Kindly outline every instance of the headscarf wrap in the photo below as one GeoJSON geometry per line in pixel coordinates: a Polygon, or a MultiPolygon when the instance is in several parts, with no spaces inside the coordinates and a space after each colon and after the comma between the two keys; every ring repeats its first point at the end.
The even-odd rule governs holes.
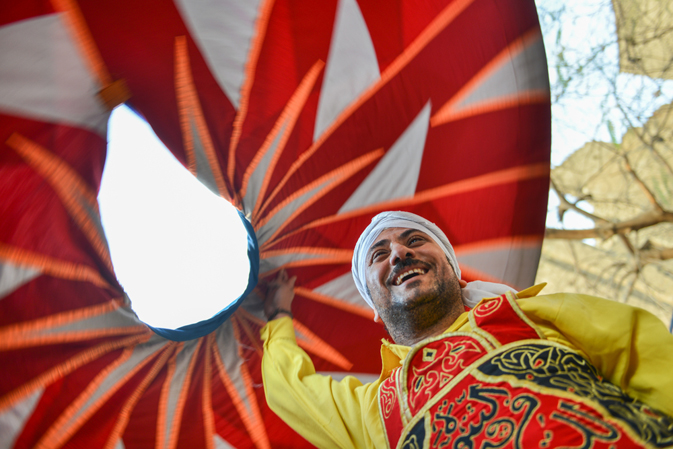
{"type": "MultiPolygon", "coordinates": [[[[458,262],[451,244],[443,231],[433,223],[416,214],[400,211],[391,211],[381,213],[374,217],[372,221],[359,238],[354,251],[352,262],[352,273],[356,287],[368,305],[374,309],[373,301],[366,288],[366,277],[365,273],[367,252],[383,230],[391,228],[409,228],[419,230],[431,237],[443,250],[458,279],[461,279],[461,273],[458,262]]],[[[463,303],[469,307],[474,307],[481,299],[500,296],[508,291],[517,292],[507,285],[481,281],[469,282],[462,290],[463,303]]]]}

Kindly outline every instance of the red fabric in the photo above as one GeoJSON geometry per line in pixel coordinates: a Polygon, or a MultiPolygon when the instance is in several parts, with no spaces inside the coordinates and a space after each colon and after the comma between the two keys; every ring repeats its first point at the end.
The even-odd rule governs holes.
{"type": "MultiPolygon", "coordinates": [[[[41,117],[4,111],[0,116],[0,252],[0,264],[35,270],[34,256],[43,261],[38,275],[0,297],[0,328],[15,330],[16,341],[0,350],[0,377],[0,402],[19,392],[34,392],[43,385],[30,382],[105,343],[116,343],[124,347],[107,347],[72,370],[60,370],[44,381],[45,392],[20,431],[14,447],[32,447],[59,422],[69,405],[75,403],[97,375],[116,360],[122,350],[137,348],[125,333],[103,336],[82,318],[72,319],[92,334],[75,341],[26,342],[21,339],[36,329],[43,330],[79,311],[123,298],[123,292],[103,253],[70,210],[58,190],[6,143],[12,135],[19,134],[57,158],[61,167],[77,175],[94,197],[99,188],[106,152],[106,138],[87,130],[41,117]],[[96,279],[67,277],[87,269],[96,279]]],[[[215,159],[229,196],[240,199],[243,178],[298,86],[318,61],[328,62],[339,1],[279,0],[272,2],[257,61],[247,61],[244,108],[237,110],[221,87],[174,2],[166,0],[73,0],[85,24],[78,34],[98,54],[112,81],[125,80],[132,96],[128,104],[143,116],[180,162],[187,163],[176,91],[175,37],[185,38],[195,96],[213,146],[215,159]],[[235,146],[232,140],[237,118],[241,134],[235,146]],[[237,148],[230,167],[231,146],[237,148]]],[[[314,143],[314,128],[325,75],[323,66],[310,90],[275,168],[269,170],[269,186],[259,202],[267,205],[251,217],[258,230],[273,209],[321,177],[374,150],[386,154],[428,102],[433,115],[495,57],[525,33],[538,29],[533,0],[474,0],[430,41],[417,41],[444,10],[459,0],[405,1],[358,0],[358,4],[376,54],[377,65],[386,78],[374,86],[371,97],[353,100],[358,104],[323,140],[314,143]],[[393,73],[394,68],[416,43],[422,49],[393,73]],[[280,183],[296,162],[315,149],[281,187],[280,183]]],[[[550,106],[547,100],[534,104],[525,104],[428,127],[415,195],[340,216],[338,211],[381,160],[378,156],[309,206],[284,221],[276,240],[265,242],[262,251],[283,250],[294,256],[304,248],[351,251],[359,235],[375,214],[391,207],[420,214],[439,225],[456,246],[488,240],[543,236],[548,186],[547,172],[416,201],[432,189],[510,169],[549,164],[550,106]]],[[[162,391],[168,379],[168,360],[153,377],[148,372],[153,361],[127,379],[100,404],[100,409],[68,431],[67,447],[101,447],[116,444],[114,431],[126,404],[133,403],[129,420],[120,431],[126,449],[155,446],[162,391]],[[151,377],[136,402],[128,402],[146,375],[151,377]]],[[[215,359],[202,340],[190,381],[185,385],[186,403],[175,434],[176,448],[210,446],[209,427],[234,447],[254,448],[254,438],[215,371],[215,359]],[[210,393],[210,412],[203,392],[210,393]]],[[[384,329],[367,317],[297,294],[295,317],[351,363],[353,372],[379,373],[377,351],[384,329]]],[[[257,405],[272,447],[310,447],[267,408],[260,385],[258,322],[241,317],[252,338],[242,328],[235,346],[249,372],[253,390],[248,400],[257,405]]],[[[350,262],[344,257],[315,264],[293,265],[288,270],[302,288],[314,289],[350,271],[350,262]]],[[[56,12],[50,0],[3,1],[0,5],[0,27],[56,12]]],[[[311,354],[318,370],[343,370],[318,354],[311,354]]],[[[181,349],[176,345],[169,346],[169,361],[181,349]]],[[[138,335],[150,332],[136,321],[138,335]]],[[[97,91],[82,93],[96,99],[97,91]]]]}

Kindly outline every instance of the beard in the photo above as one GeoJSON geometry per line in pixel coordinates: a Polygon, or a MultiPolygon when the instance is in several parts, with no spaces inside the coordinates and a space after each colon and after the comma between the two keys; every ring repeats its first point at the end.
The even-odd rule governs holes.
{"type": "MultiPolygon", "coordinates": [[[[424,289],[416,288],[412,293],[412,297],[400,297],[391,293],[391,302],[385,309],[378,312],[386,328],[395,341],[401,340],[405,336],[411,336],[430,328],[449,315],[455,315],[456,319],[463,310],[462,305],[462,294],[460,284],[449,264],[442,267],[436,267],[436,277],[433,283],[424,289]]],[[[398,263],[392,273],[398,273],[405,268],[412,265],[427,265],[420,261],[407,259],[398,263]]]]}

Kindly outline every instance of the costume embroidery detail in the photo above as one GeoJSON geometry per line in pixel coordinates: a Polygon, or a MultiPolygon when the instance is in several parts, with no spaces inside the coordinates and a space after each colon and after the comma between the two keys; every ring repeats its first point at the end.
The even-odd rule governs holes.
{"type": "Polygon", "coordinates": [[[426,340],[411,350],[403,366],[381,384],[379,398],[384,423],[391,446],[401,448],[479,448],[488,449],[536,447],[544,448],[565,447],[588,449],[628,447],[671,447],[673,443],[673,419],[628,396],[618,387],[604,380],[592,365],[575,352],[537,337],[537,333],[518,313],[516,304],[503,298],[487,301],[474,308],[470,322],[503,346],[494,349],[469,334],[453,333],[426,340]]]}

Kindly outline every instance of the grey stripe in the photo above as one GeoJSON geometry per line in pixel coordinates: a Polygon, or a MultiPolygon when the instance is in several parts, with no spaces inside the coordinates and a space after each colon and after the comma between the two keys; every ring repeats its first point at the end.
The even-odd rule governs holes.
{"type": "Polygon", "coordinates": [[[41,274],[39,270],[31,268],[25,268],[14,265],[7,262],[0,263],[0,300],[21,286],[35,278],[41,274]]]}

